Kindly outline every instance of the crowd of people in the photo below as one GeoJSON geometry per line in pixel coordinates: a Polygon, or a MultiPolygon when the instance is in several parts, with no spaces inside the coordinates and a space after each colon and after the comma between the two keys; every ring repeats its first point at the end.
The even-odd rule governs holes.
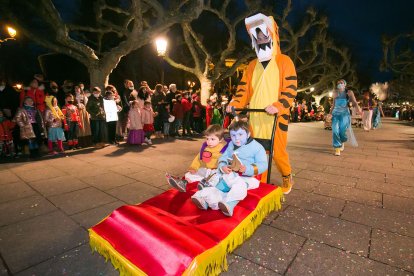
{"type": "Polygon", "coordinates": [[[212,94],[205,107],[201,104],[199,92],[177,90],[176,84],[164,85],[158,84],[152,90],[146,81],[141,81],[138,89],[131,80],[125,80],[123,89],[118,91],[114,85],[107,85],[104,92],[98,87],[93,87],[86,89],[83,83],[75,83],[66,79],[60,87],[55,81],[45,81],[42,75],[35,75],[27,87],[13,87],[7,84],[5,80],[0,80],[0,152],[2,157],[18,157],[22,155],[33,157],[37,157],[43,154],[55,155],[69,150],[90,147],[102,148],[109,144],[116,145],[123,141],[130,145],[152,145],[152,139],[160,139],[172,136],[177,137],[197,135],[211,124],[224,124],[223,108],[228,102],[228,98],[223,95],[212,94]]]}

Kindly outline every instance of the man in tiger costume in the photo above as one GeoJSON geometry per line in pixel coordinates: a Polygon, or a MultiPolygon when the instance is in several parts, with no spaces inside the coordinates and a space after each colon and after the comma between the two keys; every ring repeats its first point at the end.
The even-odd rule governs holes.
{"type": "Polygon", "coordinates": [[[297,78],[295,68],[292,61],[288,56],[281,53],[278,27],[272,16],[268,17],[260,13],[245,19],[246,28],[251,38],[253,48],[256,52],[257,58],[250,62],[237,89],[237,91],[232,100],[227,108],[227,112],[231,112],[232,107],[239,108],[243,108],[248,105],[250,109],[265,109],[266,113],[250,113],[250,127],[254,138],[260,142],[260,140],[270,140],[274,119],[273,115],[277,113],[278,121],[274,141],[274,149],[273,158],[279,171],[283,177],[282,190],[287,195],[291,190],[293,183],[289,158],[286,148],[287,144],[287,134],[290,108],[297,93],[297,78]]]}

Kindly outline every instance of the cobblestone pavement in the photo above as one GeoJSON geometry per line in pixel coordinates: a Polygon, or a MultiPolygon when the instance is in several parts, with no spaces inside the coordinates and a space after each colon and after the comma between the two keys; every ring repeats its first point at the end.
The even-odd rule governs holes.
{"type": "MultiPolygon", "coordinates": [[[[414,127],[391,119],[386,119],[383,128],[368,133],[356,128],[355,132],[360,147],[352,148],[346,145],[341,157],[333,156],[330,131],[324,130],[322,122],[290,124],[289,151],[295,177],[294,190],[288,195],[282,211],[272,213],[258,229],[252,237],[229,256],[229,270],[222,275],[413,275],[414,269],[414,127]]],[[[199,139],[182,139],[173,141],[157,140],[151,147],[109,147],[99,150],[88,149],[69,153],[67,157],[45,158],[37,161],[0,164],[0,275],[118,275],[117,271],[98,254],[91,254],[88,242],[87,229],[98,222],[116,208],[122,205],[139,203],[168,189],[163,176],[166,171],[179,175],[184,173],[200,146],[199,139]]],[[[280,184],[280,176],[274,171],[271,182],[280,184]]]]}

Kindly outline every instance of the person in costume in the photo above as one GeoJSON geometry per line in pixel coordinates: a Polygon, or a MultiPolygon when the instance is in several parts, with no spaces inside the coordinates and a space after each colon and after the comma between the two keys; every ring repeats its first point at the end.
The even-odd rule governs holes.
{"type": "Polygon", "coordinates": [[[44,117],[45,124],[48,129],[48,144],[49,154],[54,155],[58,153],[53,150],[53,143],[56,143],[60,152],[64,154],[63,141],[65,141],[65,136],[63,131],[62,126],[66,125],[66,120],[65,116],[61,110],[58,106],[58,99],[54,96],[47,96],[45,101],[48,108],[46,109],[44,117]]]}
{"type": "Polygon", "coordinates": [[[78,128],[82,129],[81,119],[80,118],[78,109],[74,104],[74,98],[72,94],[67,94],[65,100],[66,104],[65,105],[62,109],[62,111],[66,118],[65,131],[67,131],[68,137],[68,143],[69,149],[72,149],[79,148],[78,143],[78,128]]]}
{"type": "MultiPolygon", "coordinates": [[[[167,173],[166,176],[168,183],[173,187],[182,192],[185,192],[187,184],[192,182],[201,181],[204,179],[209,179],[209,185],[214,185],[218,183],[217,172],[218,159],[227,148],[227,144],[224,139],[224,129],[219,125],[214,124],[209,126],[204,132],[205,140],[201,147],[199,154],[196,155],[191,164],[188,171],[185,175],[185,179],[180,179],[173,177],[167,173]]],[[[198,187],[202,189],[202,186],[198,187]]]]}
{"type": "Polygon", "coordinates": [[[334,155],[339,156],[344,149],[344,144],[348,139],[346,132],[349,127],[352,130],[350,123],[351,121],[348,105],[349,100],[351,100],[353,105],[357,110],[358,113],[361,113],[360,107],[359,107],[354,95],[353,91],[346,89],[346,80],[340,79],[337,83],[337,87],[333,95],[333,103],[330,114],[332,114],[332,131],[333,139],[334,155]]]}
{"type": "Polygon", "coordinates": [[[260,181],[255,177],[267,170],[268,163],[265,150],[261,144],[256,141],[250,136],[249,127],[249,122],[240,120],[232,123],[229,127],[231,140],[226,150],[219,159],[218,169],[219,173],[219,182],[214,186],[208,185],[197,192],[192,196],[192,201],[201,209],[205,210],[209,207],[215,210],[219,209],[227,216],[232,216],[236,205],[247,196],[247,190],[258,188],[260,181]]]}
{"type": "Polygon", "coordinates": [[[28,146],[30,154],[30,157],[39,157],[39,148],[43,141],[45,134],[43,117],[39,110],[36,109],[34,105],[34,100],[29,96],[24,98],[23,103],[23,107],[19,108],[16,113],[14,120],[20,128],[20,139],[24,141],[28,146]]]}
{"type": "Polygon", "coordinates": [[[374,130],[380,127],[381,125],[381,116],[385,118],[384,113],[382,107],[382,102],[378,100],[374,99],[373,102],[373,106],[372,125],[372,129],[374,130]]]}
{"type": "Polygon", "coordinates": [[[141,145],[145,140],[145,133],[143,129],[142,117],[141,108],[139,108],[139,102],[137,101],[133,101],[130,105],[130,109],[128,113],[128,127],[129,131],[127,141],[128,144],[133,145],[141,145]]]}
{"type": "Polygon", "coordinates": [[[144,101],[144,106],[141,110],[141,117],[143,125],[143,129],[145,134],[144,142],[150,145],[152,145],[151,135],[155,132],[154,125],[154,118],[156,114],[152,109],[152,105],[150,101],[144,101]]]}
{"type": "Polygon", "coordinates": [[[233,107],[238,108],[245,108],[248,104],[250,109],[265,109],[267,113],[254,113],[250,114],[250,127],[252,131],[252,135],[257,141],[270,140],[273,127],[274,120],[273,116],[277,114],[278,120],[274,141],[274,149],[273,158],[283,180],[282,189],[285,194],[288,194],[291,190],[293,183],[289,158],[286,148],[287,144],[287,137],[290,108],[297,93],[297,78],[294,64],[288,56],[281,53],[278,27],[272,16],[268,17],[260,13],[245,19],[245,24],[252,41],[252,45],[258,58],[250,62],[234,95],[226,110],[227,112],[231,112],[233,107]]]}

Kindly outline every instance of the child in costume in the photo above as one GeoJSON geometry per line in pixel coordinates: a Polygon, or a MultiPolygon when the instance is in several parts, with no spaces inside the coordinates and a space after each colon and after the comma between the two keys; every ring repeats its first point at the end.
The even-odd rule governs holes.
{"type": "Polygon", "coordinates": [[[265,150],[262,145],[250,137],[249,124],[245,121],[240,120],[232,123],[229,127],[231,140],[226,150],[219,159],[218,169],[220,172],[220,182],[214,187],[205,187],[201,190],[195,193],[192,197],[192,201],[200,208],[205,210],[209,207],[213,209],[219,209],[227,216],[232,216],[236,205],[247,196],[247,190],[258,188],[260,181],[254,177],[266,171],[268,166],[268,162],[265,150]]]}
{"type": "Polygon", "coordinates": [[[65,141],[65,136],[62,127],[64,125],[66,125],[66,121],[65,116],[61,110],[58,106],[58,101],[56,97],[52,96],[46,96],[46,104],[48,108],[46,109],[44,118],[46,126],[48,129],[48,144],[49,154],[54,155],[58,153],[53,150],[53,143],[56,142],[59,150],[62,153],[64,153],[63,145],[63,141],[65,141]]]}
{"type": "Polygon", "coordinates": [[[144,141],[145,134],[143,130],[142,117],[141,110],[139,107],[139,102],[137,101],[133,101],[130,105],[130,109],[128,113],[128,127],[129,131],[128,136],[127,143],[133,145],[140,145],[145,142],[144,141]]]}
{"type": "Polygon", "coordinates": [[[20,140],[27,141],[31,157],[35,157],[39,156],[39,147],[41,144],[45,135],[44,130],[44,125],[43,118],[39,110],[34,107],[34,100],[30,97],[25,97],[23,101],[23,107],[19,108],[15,116],[14,120],[20,128],[20,140]]]}
{"type": "Polygon", "coordinates": [[[151,102],[145,100],[144,107],[141,111],[142,111],[142,117],[143,129],[145,133],[145,143],[150,144],[148,145],[152,145],[151,136],[155,129],[154,128],[154,118],[155,114],[152,109],[151,102]]]}
{"type": "MultiPolygon", "coordinates": [[[[204,184],[213,186],[218,183],[217,172],[218,159],[226,149],[227,145],[224,140],[224,129],[219,125],[211,125],[205,130],[204,135],[206,140],[202,145],[200,152],[196,155],[187,172],[185,175],[185,180],[175,178],[168,174],[166,174],[167,180],[170,185],[182,192],[185,192],[187,184],[192,182],[208,180],[208,183],[204,182],[204,184]]],[[[199,190],[204,187],[199,185],[199,190]]]]}
{"type": "Polygon", "coordinates": [[[6,118],[1,110],[0,111],[0,156],[11,156],[13,152],[14,147],[13,144],[13,131],[15,124],[10,120],[6,118]]]}
{"type": "Polygon", "coordinates": [[[74,105],[74,98],[72,94],[67,94],[65,100],[66,104],[65,105],[62,109],[62,113],[65,115],[66,123],[64,126],[65,127],[65,131],[67,131],[68,137],[68,143],[69,149],[72,149],[79,148],[78,143],[78,128],[82,128],[81,121],[79,114],[78,108],[74,105]]]}

